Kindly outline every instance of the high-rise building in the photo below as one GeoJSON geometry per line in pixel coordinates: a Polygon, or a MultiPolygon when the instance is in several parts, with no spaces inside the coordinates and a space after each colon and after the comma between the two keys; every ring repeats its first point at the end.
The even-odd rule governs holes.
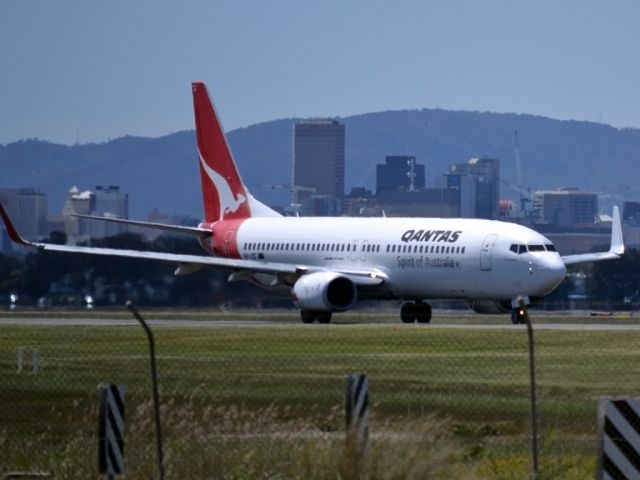
{"type": "Polygon", "coordinates": [[[28,187],[24,188],[4,188],[0,189],[0,200],[7,210],[9,214],[15,221],[16,227],[22,236],[28,240],[36,240],[48,233],[48,225],[47,221],[48,213],[48,209],[47,196],[35,188],[28,187]]]}
{"type": "Polygon", "coordinates": [[[499,218],[499,160],[488,158],[472,158],[466,163],[451,164],[449,174],[446,174],[446,187],[451,188],[457,188],[460,193],[460,215],[464,217],[494,219],[499,218]]]}
{"type": "Polygon", "coordinates": [[[385,156],[385,164],[377,164],[376,169],[376,192],[378,195],[382,192],[411,191],[422,190],[425,186],[425,168],[423,164],[417,164],[415,156],[385,156]]]}
{"type": "Polygon", "coordinates": [[[626,222],[636,224],[636,225],[640,224],[640,202],[634,201],[628,201],[623,203],[623,215],[622,219],[626,222]]]}
{"type": "Polygon", "coordinates": [[[328,119],[313,119],[300,122],[294,125],[293,138],[293,169],[292,180],[293,204],[302,204],[314,194],[333,197],[340,203],[344,195],[345,153],[345,126],[337,121],[328,119]]]}
{"type": "MultiPolygon", "coordinates": [[[[95,205],[92,214],[94,215],[115,218],[128,219],[128,194],[120,191],[119,186],[96,186],[95,195],[95,205]]],[[[92,221],[90,231],[92,237],[97,238],[116,235],[126,231],[126,226],[118,223],[99,221],[92,221]]]]}
{"type": "Polygon", "coordinates": [[[594,193],[580,192],[577,188],[563,188],[553,191],[538,191],[533,194],[533,209],[539,221],[546,224],[562,227],[573,227],[594,225],[598,211],[598,204],[597,195],[594,193]]]}
{"type": "Polygon", "coordinates": [[[97,238],[115,235],[126,231],[126,226],[110,222],[73,217],[73,214],[90,215],[128,219],[128,194],[121,192],[119,186],[96,186],[96,191],[81,191],[75,186],[70,189],[68,197],[64,205],[63,214],[65,229],[69,243],[75,243],[88,237],[97,238]]]}
{"type": "Polygon", "coordinates": [[[87,215],[92,214],[95,207],[95,193],[88,191],[81,192],[75,185],[68,191],[68,196],[64,204],[63,211],[63,216],[65,232],[69,243],[75,243],[83,237],[88,237],[90,227],[89,220],[84,219],[73,216],[75,214],[87,215]]]}

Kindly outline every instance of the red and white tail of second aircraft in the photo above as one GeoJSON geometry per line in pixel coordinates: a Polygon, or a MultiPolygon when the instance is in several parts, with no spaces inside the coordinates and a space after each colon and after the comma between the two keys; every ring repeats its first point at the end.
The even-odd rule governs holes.
{"type": "Polygon", "coordinates": [[[195,236],[209,255],[205,256],[47,244],[23,240],[0,204],[0,212],[10,237],[16,243],[46,251],[140,258],[175,264],[175,275],[188,274],[202,268],[226,269],[230,272],[229,281],[246,280],[266,288],[290,295],[305,323],[330,321],[332,313],[350,310],[359,299],[403,299],[400,315],[402,322],[428,322],[432,319],[428,299],[453,298],[466,300],[477,311],[511,311],[513,323],[523,321],[514,301],[518,296],[534,302],[552,291],[564,280],[567,265],[618,258],[624,251],[619,210],[614,206],[610,249],[605,252],[561,257],[549,240],[533,230],[516,224],[490,220],[450,218],[358,218],[336,217],[283,217],[253,197],[242,181],[217,114],[204,84],[195,81],[192,85],[198,154],[204,212],[203,222],[196,228],[139,221],[87,216],[94,219],[148,227],[195,236]]]}

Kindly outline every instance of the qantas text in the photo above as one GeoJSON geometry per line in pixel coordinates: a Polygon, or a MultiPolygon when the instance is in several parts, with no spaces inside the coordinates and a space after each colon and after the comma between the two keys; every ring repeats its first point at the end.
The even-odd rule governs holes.
{"type": "Polygon", "coordinates": [[[428,242],[428,241],[453,243],[457,241],[462,231],[425,230],[407,230],[402,234],[401,239],[404,242],[409,242],[413,241],[420,242],[428,242]]]}

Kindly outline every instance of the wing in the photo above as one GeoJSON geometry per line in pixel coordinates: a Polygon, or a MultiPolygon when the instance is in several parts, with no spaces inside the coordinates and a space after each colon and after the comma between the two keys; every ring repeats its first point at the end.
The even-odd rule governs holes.
{"type": "Polygon", "coordinates": [[[601,252],[563,256],[562,259],[567,266],[576,264],[606,260],[616,259],[623,255],[625,250],[623,239],[621,222],[619,210],[617,206],[613,206],[613,213],[611,239],[611,243],[609,251],[605,252],[601,252]]]}
{"type": "MultiPolygon", "coordinates": [[[[287,280],[291,284],[300,276],[311,272],[329,270],[321,267],[277,262],[270,262],[229,258],[145,251],[90,247],[61,245],[37,242],[30,242],[22,238],[15,228],[3,205],[0,202],[0,213],[10,238],[14,242],[28,247],[32,247],[46,251],[107,256],[153,260],[177,265],[176,275],[188,274],[206,267],[230,270],[232,273],[229,279],[234,280],[246,279],[255,273],[268,273],[287,280]]],[[[333,270],[343,274],[351,279],[357,286],[373,286],[382,284],[387,278],[385,274],[377,269],[365,270],[343,270],[337,269],[333,270]]]]}

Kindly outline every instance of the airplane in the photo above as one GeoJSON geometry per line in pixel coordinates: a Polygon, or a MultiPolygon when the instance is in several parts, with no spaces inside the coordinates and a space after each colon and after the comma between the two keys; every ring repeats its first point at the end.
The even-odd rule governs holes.
{"type": "Polygon", "coordinates": [[[516,224],[493,220],[460,218],[402,218],[284,217],[253,197],[242,180],[205,83],[193,82],[192,87],[199,167],[205,219],[195,228],[134,220],[78,215],[84,218],[152,228],[194,236],[209,255],[190,255],[52,244],[26,241],[15,228],[4,207],[0,203],[0,215],[13,242],[46,251],[148,259],[176,265],[175,275],[190,274],[202,268],[215,268],[230,271],[229,281],[243,280],[290,296],[304,323],[329,323],[333,313],[350,310],[360,299],[388,299],[401,301],[400,318],[403,323],[430,323],[432,316],[430,299],[463,299],[479,313],[510,313],[513,324],[524,323],[524,311],[518,307],[518,299],[523,298],[526,304],[538,301],[557,287],[564,279],[568,265],[619,258],[624,252],[619,209],[614,206],[610,248],[605,252],[560,256],[552,242],[532,229],[516,224]]]}

